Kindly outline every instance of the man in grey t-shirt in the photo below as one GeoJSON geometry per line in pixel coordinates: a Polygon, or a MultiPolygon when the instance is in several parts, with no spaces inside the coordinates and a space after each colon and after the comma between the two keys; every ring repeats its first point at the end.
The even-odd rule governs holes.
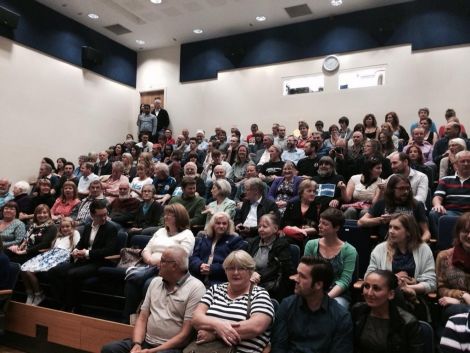
{"type": "Polygon", "coordinates": [[[133,332],[132,339],[112,342],[102,348],[102,353],[126,353],[159,347],[159,352],[180,352],[188,342],[191,331],[191,321],[193,312],[205,292],[205,287],[202,282],[190,275],[188,271],[188,254],[179,244],[167,248],[161,256],[159,276],[154,278],[150,284],[133,332]]]}

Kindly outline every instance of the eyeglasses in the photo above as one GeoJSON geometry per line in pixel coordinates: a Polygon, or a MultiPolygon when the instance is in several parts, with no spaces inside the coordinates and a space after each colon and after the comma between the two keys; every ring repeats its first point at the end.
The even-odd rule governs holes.
{"type": "Polygon", "coordinates": [[[237,271],[240,272],[244,272],[249,270],[248,268],[240,267],[227,267],[225,270],[228,272],[233,272],[237,271]]]}

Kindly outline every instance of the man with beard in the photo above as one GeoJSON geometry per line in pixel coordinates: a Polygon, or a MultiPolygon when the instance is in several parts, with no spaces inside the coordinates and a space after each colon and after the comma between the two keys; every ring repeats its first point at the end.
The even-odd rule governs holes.
{"type": "Polygon", "coordinates": [[[76,229],[79,231],[83,230],[84,225],[91,223],[90,212],[90,207],[91,203],[95,200],[106,200],[103,194],[102,184],[99,180],[95,180],[90,183],[89,188],[89,193],[87,197],[82,200],[78,207],[75,207],[73,213],[72,211],[71,217],[75,220],[76,224],[76,229]]]}
{"type": "Polygon", "coordinates": [[[412,192],[415,199],[424,203],[426,202],[428,191],[428,184],[429,186],[428,178],[425,174],[414,169],[410,168],[410,161],[409,157],[406,153],[402,152],[394,152],[390,157],[391,164],[392,170],[395,174],[400,174],[404,176],[409,179],[412,188],[412,192]]]}
{"type": "Polygon", "coordinates": [[[281,158],[284,162],[288,161],[292,161],[296,166],[298,162],[298,161],[306,156],[303,150],[296,147],[297,143],[296,139],[294,135],[290,135],[287,140],[286,149],[283,153],[282,152],[281,158]]]}
{"type": "Polygon", "coordinates": [[[62,176],[59,181],[59,183],[56,190],[56,194],[60,195],[63,186],[66,181],[71,181],[75,183],[78,187],[79,178],[74,175],[75,165],[71,162],[69,161],[64,164],[64,172],[62,176]]]}
{"type": "Polygon", "coordinates": [[[108,207],[110,215],[111,220],[119,224],[124,227],[128,227],[129,223],[133,221],[137,213],[140,204],[139,200],[130,196],[130,187],[128,182],[120,182],[118,190],[118,197],[113,200],[108,207]]]}
{"type": "Polygon", "coordinates": [[[171,199],[169,203],[170,204],[178,203],[184,206],[188,212],[190,220],[190,226],[193,227],[201,226],[205,225],[205,214],[200,214],[205,208],[205,199],[201,197],[196,195],[196,182],[194,178],[189,176],[184,176],[181,183],[182,191],[183,192],[181,196],[176,196],[171,199]]]}
{"type": "Polygon", "coordinates": [[[320,158],[316,152],[317,145],[311,141],[307,141],[304,146],[304,152],[306,157],[300,160],[297,164],[298,175],[304,177],[308,177],[312,178],[318,174],[318,169],[319,165],[318,165],[320,158]]]}
{"type": "Polygon", "coordinates": [[[336,173],[334,160],[330,156],[325,156],[320,158],[319,162],[318,175],[314,176],[313,179],[317,184],[317,195],[314,202],[320,207],[320,212],[324,212],[328,207],[339,208],[341,196],[341,191],[338,186],[340,182],[344,182],[344,177],[336,173]]]}
{"type": "Polygon", "coordinates": [[[429,218],[433,236],[437,236],[438,219],[443,215],[459,216],[465,212],[470,211],[470,151],[462,151],[456,154],[456,161],[454,164],[456,171],[455,175],[447,176],[439,180],[439,182],[432,201],[433,205],[429,218]]]}
{"type": "Polygon", "coordinates": [[[257,164],[259,166],[263,165],[265,163],[269,162],[270,158],[269,149],[273,144],[274,140],[272,136],[267,134],[263,136],[263,144],[264,148],[259,150],[256,152],[256,156],[253,158],[253,162],[257,164]]]}
{"type": "Polygon", "coordinates": [[[424,204],[414,199],[410,182],[408,178],[401,174],[396,174],[391,176],[386,186],[383,197],[381,195],[377,201],[358,222],[359,227],[371,227],[378,228],[378,234],[383,240],[388,232],[389,222],[393,214],[402,213],[413,215],[420,227],[422,240],[427,241],[431,236],[426,216],[424,204]]]}
{"type": "Polygon", "coordinates": [[[312,141],[318,146],[317,150],[317,154],[321,157],[326,156],[329,154],[330,148],[324,144],[324,138],[322,132],[318,131],[312,133],[312,141]]]}

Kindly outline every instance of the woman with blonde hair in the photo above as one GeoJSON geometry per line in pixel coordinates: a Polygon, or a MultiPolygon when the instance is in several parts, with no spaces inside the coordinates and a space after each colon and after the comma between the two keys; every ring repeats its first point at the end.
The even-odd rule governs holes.
{"type": "Polygon", "coordinates": [[[237,352],[262,352],[269,342],[269,329],[274,317],[274,309],[268,293],[264,288],[252,284],[250,279],[255,269],[256,262],[245,250],[236,250],[229,254],[222,264],[229,282],[214,285],[209,288],[194,311],[191,324],[197,329],[197,343],[201,344],[212,341],[220,340],[228,346],[236,346],[237,352]],[[250,311],[247,305],[250,300],[250,311]]]}
{"type": "Polygon", "coordinates": [[[210,219],[206,226],[205,231],[198,234],[193,253],[189,259],[189,270],[192,275],[204,282],[207,287],[217,283],[221,283],[227,280],[222,264],[225,259],[232,251],[246,248],[246,244],[241,237],[236,234],[233,221],[227,212],[216,212],[210,219]]]}
{"type": "Polygon", "coordinates": [[[448,147],[447,156],[441,159],[440,163],[439,172],[439,179],[443,178],[443,177],[456,174],[455,173],[454,163],[456,162],[456,154],[461,151],[466,151],[467,147],[464,139],[460,138],[455,138],[448,141],[448,147]]]}

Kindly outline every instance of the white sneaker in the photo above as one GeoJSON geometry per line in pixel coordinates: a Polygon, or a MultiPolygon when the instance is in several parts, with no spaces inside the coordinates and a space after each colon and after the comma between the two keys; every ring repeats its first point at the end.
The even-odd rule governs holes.
{"type": "Polygon", "coordinates": [[[26,302],[25,304],[30,305],[32,305],[33,301],[35,297],[33,293],[27,293],[27,297],[26,302]]]}
{"type": "Polygon", "coordinates": [[[44,292],[39,292],[34,295],[34,300],[32,301],[32,305],[34,306],[38,306],[45,298],[44,292]]]}

